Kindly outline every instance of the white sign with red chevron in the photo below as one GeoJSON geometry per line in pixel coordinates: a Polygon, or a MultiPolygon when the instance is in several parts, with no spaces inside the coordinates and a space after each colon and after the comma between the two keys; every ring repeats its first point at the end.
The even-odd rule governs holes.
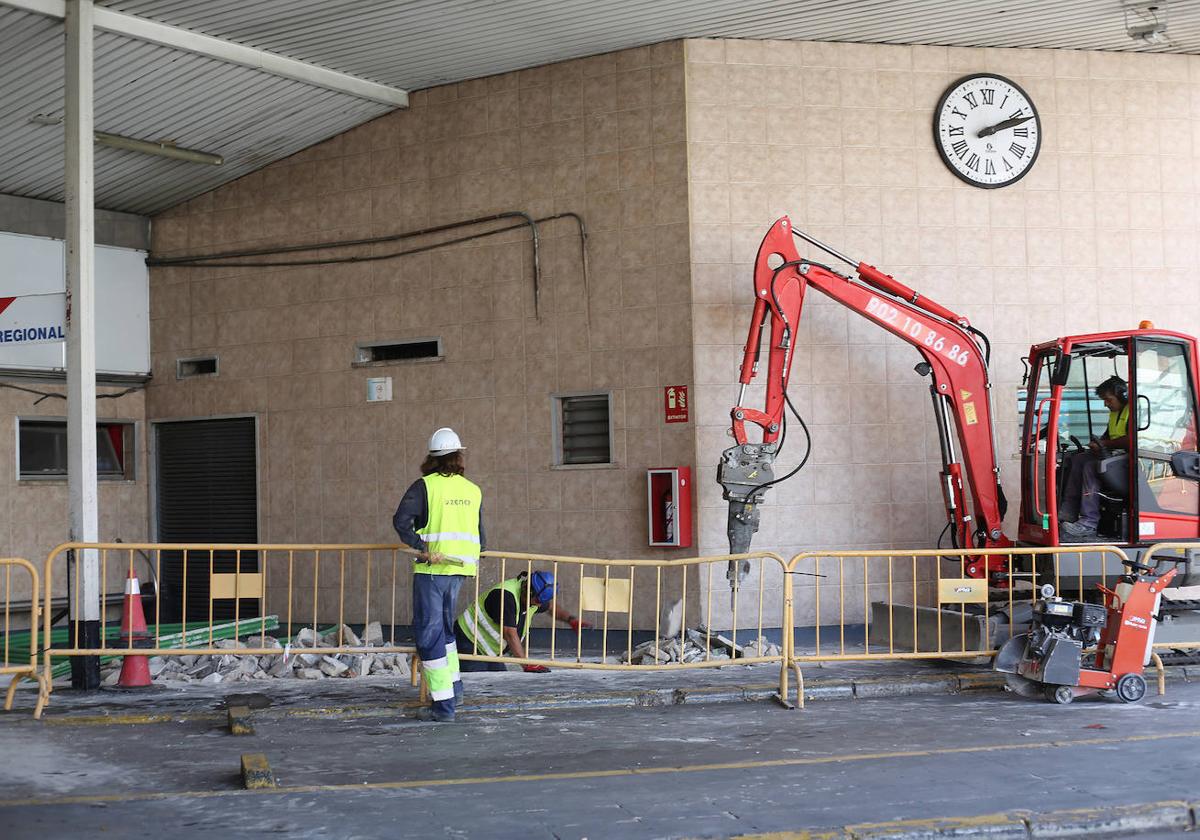
{"type": "Polygon", "coordinates": [[[50,293],[8,297],[0,296],[0,345],[14,345],[65,341],[65,293],[50,293]]]}

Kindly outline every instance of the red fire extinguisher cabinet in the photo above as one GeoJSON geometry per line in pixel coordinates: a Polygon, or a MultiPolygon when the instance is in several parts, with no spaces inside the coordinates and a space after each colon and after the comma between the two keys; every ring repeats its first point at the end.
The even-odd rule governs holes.
{"type": "Polygon", "coordinates": [[[648,469],[647,476],[649,545],[667,547],[690,547],[692,543],[692,513],[691,472],[689,466],[648,469]]]}

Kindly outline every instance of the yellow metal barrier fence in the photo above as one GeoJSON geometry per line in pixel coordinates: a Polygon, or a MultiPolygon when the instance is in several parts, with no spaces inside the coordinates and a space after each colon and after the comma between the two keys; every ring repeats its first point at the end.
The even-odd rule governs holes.
{"type": "Polygon", "coordinates": [[[1052,584],[1057,592],[1082,592],[1115,579],[1123,570],[1124,552],[1112,546],[1092,545],[1075,547],[956,550],[875,551],[812,551],[794,556],[787,567],[793,579],[793,633],[803,632],[802,650],[793,645],[794,662],[811,661],[925,659],[977,659],[993,655],[997,646],[1013,636],[1013,617],[1035,602],[1044,583],[1052,584]],[[968,577],[964,572],[971,558],[1002,556],[1009,560],[1004,586],[989,586],[985,579],[968,577]]]}
{"type": "MultiPolygon", "coordinates": [[[[162,586],[157,584],[147,614],[147,638],[137,638],[130,628],[111,642],[102,632],[99,647],[82,645],[77,623],[65,646],[44,650],[44,674],[51,674],[51,656],[200,655],[287,655],[292,654],[401,653],[416,655],[412,645],[397,645],[395,635],[398,597],[403,610],[409,596],[407,585],[400,587],[414,552],[403,546],[380,544],[181,544],[123,543],[65,543],[52,550],[45,565],[45,599],[49,599],[61,564],[73,553],[95,552],[101,592],[121,592],[130,576],[162,583],[164,568],[170,567],[181,584],[179,599],[181,633],[163,634],[164,599],[162,586]],[[318,628],[319,624],[336,624],[337,643],[292,648],[268,646],[266,617],[268,604],[279,613],[279,627],[290,641],[301,627],[318,628]],[[345,645],[343,626],[346,622],[368,624],[377,619],[391,625],[391,637],[381,646],[345,645]],[[259,624],[250,641],[244,649],[217,648],[214,627],[232,620],[240,628],[259,624]]],[[[71,576],[72,615],[82,615],[83,563],[76,559],[63,574],[71,576]]],[[[51,615],[45,611],[44,637],[51,638],[51,615]]]]}
{"type": "MultiPolygon", "coordinates": [[[[82,645],[77,623],[65,646],[44,650],[44,674],[51,674],[51,656],[200,655],[283,655],[286,651],[266,644],[266,622],[255,629],[246,648],[216,648],[213,627],[230,618],[240,623],[275,611],[288,640],[300,627],[337,622],[338,644],[292,649],[296,654],[405,653],[413,657],[412,679],[415,686],[419,672],[414,646],[396,644],[397,615],[407,617],[411,577],[407,566],[415,552],[397,545],[66,543],[51,551],[45,566],[45,597],[50,598],[54,581],[71,576],[72,615],[82,615],[84,552],[94,552],[102,592],[121,592],[130,576],[162,582],[168,566],[183,589],[177,593],[184,636],[163,634],[164,596],[159,584],[146,607],[148,632],[143,640],[125,629],[114,639],[101,632],[99,646],[82,645]],[[342,624],[369,624],[374,618],[392,626],[390,644],[369,648],[343,644],[342,624]],[[78,558],[63,572],[61,567],[72,554],[78,558]]],[[[575,633],[573,656],[560,650],[559,638],[571,631],[552,627],[549,651],[526,651],[527,657],[485,656],[475,650],[462,652],[462,659],[576,668],[639,670],[715,667],[735,661],[720,654],[732,645],[749,648],[735,658],[738,664],[780,663],[782,698],[787,696],[785,667],[788,644],[786,631],[775,653],[764,652],[764,632],[790,627],[790,586],[783,557],[769,553],[670,560],[614,560],[547,555],[487,552],[480,559],[480,575],[464,584],[458,611],[470,610],[491,587],[508,578],[540,570],[553,572],[562,586],[550,608],[568,607],[577,615],[590,618],[602,635],[600,657],[584,656],[582,634],[575,633]],[[700,652],[691,660],[632,664],[636,616],[648,617],[653,604],[654,640],[660,639],[663,606],[680,602],[679,650],[690,641],[700,652]],[[750,560],[751,572],[730,603],[725,572],[730,560],[750,560]],[[609,652],[624,655],[625,662],[610,662],[609,652]]],[[[45,614],[44,635],[50,639],[50,614],[45,614]]]]}
{"type": "MultiPolygon", "coordinates": [[[[481,597],[500,582],[539,571],[552,572],[559,585],[549,610],[552,617],[560,608],[592,623],[600,637],[600,651],[584,650],[583,633],[551,625],[548,644],[527,646],[525,657],[481,653],[478,648],[458,652],[463,660],[553,667],[635,671],[691,669],[736,664],[779,663],[779,698],[787,704],[790,674],[798,678],[798,705],[803,705],[803,662],[911,659],[983,659],[1009,638],[1047,582],[1069,598],[1111,583],[1123,570],[1124,551],[1111,546],[1091,545],[1051,548],[889,551],[811,551],[786,560],[771,552],[662,560],[610,559],[485,551],[476,577],[464,584],[457,611],[478,611],[481,597]],[[962,573],[974,557],[1007,556],[1007,586],[997,587],[962,573]],[[730,560],[749,560],[752,571],[731,599],[725,574],[730,560]],[[776,651],[760,640],[778,627],[783,633],[776,651]],[[668,635],[664,607],[679,604],[668,635]]],[[[397,616],[408,619],[411,549],[381,544],[248,544],[66,543],[55,548],[45,562],[43,603],[48,603],[54,583],[71,574],[73,614],[81,616],[82,562],[59,574],[69,552],[94,552],[103,592],[121,591],[131,572],[160,582],[168,565],[180,584],[181,625],[199,621],[200,631],[186,631],[183,644],[162,644],[163,593],[158,585],[148,612],[148,639],[101,637],[99,647],[83,647],[77,633],[63,648],[45,649],[42,675],[31,665],[18,669],[41,684],[37,715],[50,695],[50,656],[188,655],[193,654],[282,655],[284,649],[266,646],[266,625],[257,630],[259,645],[233,650],[214,646],[213,626],[220,621],[277,612],[281,629],[289,640],[300,627],[336,622],[339,643],[293,650],[307,654],[404,653],[413,657],[413,685],[420,674],[413,645],[396,645],[397,616]],[[348,647],[340,634],[343,623],[368,624],[374,619],[391,625],[393,635],[383,647],[348,647]]],[[[1195,544],[1160,544],[1148,551],[1144,558],[1195,549],[1195,544]]],[[[37,571],[23,560],[1,562],[28,568],[37,591],[37,571]]],[[[50,639],[50,614],[45,610],[43,638],[50,639]]],[[[524,588],[525,608],[535,607],[524,588]]]]}
{"type": "Polygon", "coordinates": [[[40,686],[34,712],[35,719],[40,719],[49,694],[48,681],[38,668],[38,632],[40,593],[38,572],[32,564],[22,558],[0,558],[0,567],[3,571],[4,587],[3,614],[3,657],[0,661],[0,675],[9,675],[11,679],[5,696],[4,711],[12,710],[16,688],[24,677],[34,681],[40,686]],[[28,632],[29,644],[27,653],[16,650],[12,643],[14,630],[12,617],[13,591],[12,575],[14,569],[23,569],[29,575],[30,615],[28,632]]]}
{"type": "MultiPolygon", "coordinates": [[[[500,582],[539,571],[552,572],[558,587],[547,611],[551,617],[550,640],[545,652],[526,649],[526,658],[480,654],[477,639],[471,650],[459,650],[460,659],[573,668],[620,670],[668,670],[713,667],[732,664],[786,663],[791,589],[783,557],[769,552],[662,560],[608,559],[487,551],[480,558],[479,574],[464,586],[466,606],[477,624],[481,597],[500,582]],[[600,659],[584,655],[582,631],[559,630],[553,619],[560,608],[589,621],[601,635],[600,659]],[[750,572],[736,592],[729,591],[726,574],[730,560],[750,562],[750,572]],[[664,635],[664,607],[679,605],[678,625],[664,635]],[[783,630],[777,653],[768,653],[765,631],[783,630]],[[651,663],[631,664],[636,650],[646,646],[651,663]],[[652,620],[653,636],[636,644],[633,638],[642,636],[634,624],[649,628],[652,620]],[[569,643],[565,655],[560,651],[559,636],[573,634],[573,655],[569,643]],[[689,601],[695,597],[690,618],[699,619],[689,628],[689,601]],[[679,652],[679,656],[663,654],[665,645],[679,652]],[[683,653],[689,643],[693,646],[689,662],[683,653]],[[625,661],[611,662],[610,651],[625,661]]],[[[523,610],[536,607],[525,587],[523,610]]],[[[781,697],[786,698],[786,685],[781,685],[781,697]]]]}

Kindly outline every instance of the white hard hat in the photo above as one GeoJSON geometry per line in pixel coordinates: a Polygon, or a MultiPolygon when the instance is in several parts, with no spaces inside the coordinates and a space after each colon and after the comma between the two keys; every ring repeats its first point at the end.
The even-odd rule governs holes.
{"type": "Polygon", "coordinates": [[[450,427],[443,427],[435,431],[429,441],[429,454],[437,456],[448,454],[465,449],[458,435],[450,427]]]}

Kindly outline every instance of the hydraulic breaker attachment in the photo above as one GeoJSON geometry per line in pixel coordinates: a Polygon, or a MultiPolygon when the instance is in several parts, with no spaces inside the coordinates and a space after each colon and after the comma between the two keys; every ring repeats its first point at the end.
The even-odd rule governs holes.
{"type": "MultiPolygon", "coordinates": [[[[724,451],[718,466],[718,481],[723,488],[723,498],[729,502],[727,529],[731,554],[747,553],[760,522],[759,506],[774,475],[772,466],[778,447],[772,444],[744,444],[731,447],[724,451]]],[[[726,575],[731,587],[731,599],[749,572],[750,564],[748,560],[732,560],[726,575]]]]}

